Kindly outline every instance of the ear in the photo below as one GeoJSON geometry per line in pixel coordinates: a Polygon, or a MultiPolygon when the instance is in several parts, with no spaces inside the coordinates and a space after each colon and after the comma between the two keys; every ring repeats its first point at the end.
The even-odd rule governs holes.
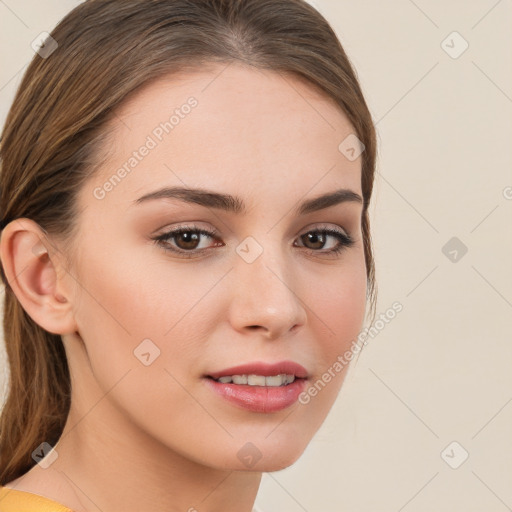
{"type": "Polygon", "coordinates": [[[32,319],[40,326],[47,331],[54,334],[66,334],[75,332],[77,328],[73,313],[71,293],[66,289],[66,285],[70,282],[68,273],[61,264],[63,258],[54,244],[49,241],[44,231],[32,220],[25,218],[20,218],[11,222],[3,229],[0,240],[0,259],[8,282],[23,308],[32,319]]]}

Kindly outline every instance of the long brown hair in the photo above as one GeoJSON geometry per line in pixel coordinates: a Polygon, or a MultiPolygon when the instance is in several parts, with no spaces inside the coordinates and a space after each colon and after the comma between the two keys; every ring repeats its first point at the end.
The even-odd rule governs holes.
{"type": "MultiPolygon", "coordinates": [[[[102,140],[106,139],[106,125],[123,102],[141,86],[166,75],[187,69],[200,69],[202,64],[240,62],[259,68],[292,74],[317,87],[336,102],[345,113],[365,148],[362,154],[362,190],[364,202],[362,226],[370,308],[374,315],[376,294],[368,209],[373,187],[376,153],[375,129],[355,72],[332,28],[314,8],[301,0],[87,0],[69,13],[55,28],[43,51],[35,55],[24,76],[6,120],[0,147],[0,230],[15,219],[25,217],[33,220],[47,233],[72,243],[78,215],[75,203],[76,194],[97,168],[102,140]]],[[[10,371],[7,396],[0,419],[0,485],[4,484],[27,472],[35,463],[30,454],[44,441],[53,446],[61,435],[70,408],[71,386],[68,365],[61,337],[44,330],[27,315],[6,280],[4,269],[0,266],[0,274],[5,285],[4,334],[10,371]]]]}

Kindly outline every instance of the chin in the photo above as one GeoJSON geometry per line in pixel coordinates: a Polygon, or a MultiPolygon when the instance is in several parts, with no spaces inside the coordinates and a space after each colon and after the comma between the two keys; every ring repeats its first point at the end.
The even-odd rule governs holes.
{"type": "Polygon", "coordinates": [[[271,458],[264,463],[260,463],[258,466],[258,470],[262,472],[273,472],[282,470],[287,468],[291,466],[299,459],[303,452],[298,453],[294,455],[296,456],[281,459],[279,456],[279,460],[271,460],[271,458]]]}
{"type": "Polygon", "coordinates": [[[287,443],[284,442],[277,445],[261,447],[261,451],[255,449],[253,443],[248,443],[238,451],[238,458],[235,470],[246,471],[270,472],[279,471],[291,466],[299,459],[304,452],[306,445],[302,445],[287,443]],[[254,456],[251,463],[251,455],[254,456]],[[249,460],[246,464],[244,459],[249,460]]]}
{"type": "Polygon", "coordinates": [[[217,444],[216,449],[210,449],[205,456],[192,456],[191,458],[202,465],[221,470],[256,472],[272,472],[282,470],[294,464],[303,453],[308,443],[300,442],[286,442],[279,439],[269,442],[270,438],[264,440],[260,438],[227,445],[217,444]]]}

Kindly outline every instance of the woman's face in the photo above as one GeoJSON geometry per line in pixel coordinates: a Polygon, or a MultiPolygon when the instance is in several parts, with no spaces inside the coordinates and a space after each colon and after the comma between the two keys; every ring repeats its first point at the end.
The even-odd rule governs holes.
{"type": "MultiPolygon", "coordinates": [[[[77,393],[88,393],[84,375],[89,372],[114,408],[137,431],[189,459],[212,467],[271,472],[289,466],[300,456],[333,405],[347,369],[333,374],[310,400],[298,400],[298,393],[312,387],[349,348],[361,329],[366,305],[366,278],[361,225],[361,158],[347,158],[338,146],[355,131],[334,103],[294,77],[233,64],[163,79],[142,89],[115,115],[111,157],[81,190],[78,200],[81,210],[72,271],[78,283],[73,307],[78,331],[86,347],[65,341],[77,393]],[[242,364],[293,362],[303,367],[308,377],[283,387],[253,387],[249,383],[264,383],[258,376],[245,385],[215,383],[209,376],[242,364]],[[353,192],[341,200],[303,204],[341,189],[353,192]],[[185,233],[166,236],[169,231],[187,228],[185,233]]],[[[266,374],[263,368],[241,374],[266,374]]],[[[281,371],[294,375],[293,366],[281,371]]]]}

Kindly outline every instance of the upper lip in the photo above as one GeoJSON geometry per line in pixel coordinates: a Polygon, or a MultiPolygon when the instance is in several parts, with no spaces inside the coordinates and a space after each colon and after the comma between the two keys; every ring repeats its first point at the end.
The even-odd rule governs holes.
{"type": "Polygon", "coordinates": [[[253,362],[221,370],[217,372],[210,373],[206,376],[217,379],[223,376],[244,375],[249,375],[272,376],[282,374],[294,375],[298,378],[307,378],[308,374],[307,370],[301,365],[292,361],[282,361],[271,364],[262,362],[253,362]]]}

